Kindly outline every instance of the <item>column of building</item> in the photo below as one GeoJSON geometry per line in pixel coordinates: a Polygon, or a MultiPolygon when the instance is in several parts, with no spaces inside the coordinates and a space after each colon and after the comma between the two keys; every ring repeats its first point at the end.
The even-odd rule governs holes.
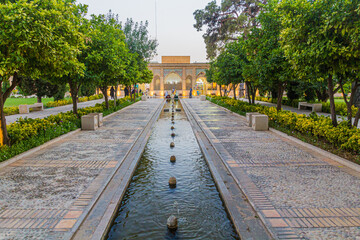
{"type": "Polygon", "coordinates": [[[193,72],[192,76],[193,74],[192,83],[193,94],[195,97],[196,93],[196,90],[194,89],[196,84],[196,68],[193,68],[193,72]]]}
{"type": "Polygon", "coordinates": [[[163,68],[161,68],[160,73],[160,96],[164,96],[164,72],[163,68]]]}
{"type": "Polygon", "coordinates": [[[188,95],[186,89],[186,69],[187,68],[183,67],[182,76],[182,94],[183,96],[187,96],[188,95]]]}

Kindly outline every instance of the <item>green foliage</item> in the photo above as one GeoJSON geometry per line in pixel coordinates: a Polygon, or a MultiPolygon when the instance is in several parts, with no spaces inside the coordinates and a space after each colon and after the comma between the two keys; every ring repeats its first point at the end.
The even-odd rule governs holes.
{"type": "MultiPolygon", "coordinates": [[[[45,80],[41,79],[36,79],[36,80],[26,77],[21,76],[21,81],[19,87],[22,91],[22,93],[26,96],[35,94],[37,97],[41,99],[41,98],[46,96],[48,97],[52,97],[56,96],[57,98],[61,98],[61,92],[64,92],[65,88],[66,88],[65,84],[59,85],[55,85],[45,80]]],[[[62,93],[62,98],[64,97],[64,93],[62,93]]]]}
{"type": "Polygon", "coordinates": [[[223,0],[220,5],[217,5],[216,0],[212,1],[203,9],[196,10],[193,14],[196,22],[193,27],[198,31],[202,31],[206,27],[206,31],[203,36],[206,46],[208,58],[213,59],[217,56],[226,43],[236,40],[239,35],[247,36],[251,29],[258,26],[259,24],[256,18],[259,13],[261,5],[267,1],[261,0],[223,0]]]}
{"type": "MultiPolygon", "coordinates": [[[[137,53],[139,60],[146,62],[150,61],[156,54],[156,49],[159,43],[154,39],[150,39],[148,29],[148,21],[142,22],[135,22],[130,18],[124,23],[122,29],[125,35],[125,41],[131,53],[137,53]]],[[[111,11],[107,16],[111,15],[111,11]]],[[[144,68],[147,68],[146,64],[144,68]]]]}
{"type": "Polygon", "coordinates": [[[5,0],[0,5],[0,28],[2,32],[0,36],[0,76],[6,80],[17,73],[20,75],[36,79],[42,76],[49,75],[61,76],[72,71],[76,71],[81,72],[83,68],[82,64],[78,62],[76,56],[79,51],[79,47],[83,44],[83,37],[78,31],[78,26],[79,18],[78,13],[87,10],[81,5],[76,5],[74,1],[48,0],[35,0],[31,1],[23,0],[19,0],[15,2],[5,0]]]}
{"type": "Polygon", "coordinates": [[[5,123],[5,118],[3,108],[6,100],[21,80],[18,76],[25,76],[32,79],[58,77],[72,73],[82,74],[84,65],[78,61],[77,56],[84,43],[83,35],[79,32],[79,28],[82,16],[86,11],[86,7],[81,4],[77,5],[74,0],[35,0],[31,1],[23,0],[14,1],[4,0],[0,4],[0,84],[2,87],[8,84],[11,76],[12,78],[11,85],[1,89],[0,94],[0,116],[3,139],[4,144],[9,144],[9,140],[5,123]]]}
{"type": "Polygon", "coordinates": [[[90,83],[84,84],[80,86],[79,95],[80,96],[82,97],[85,96],[89,97],[95,94],[96,90],[96,84],[91,82],[90,83]]]}

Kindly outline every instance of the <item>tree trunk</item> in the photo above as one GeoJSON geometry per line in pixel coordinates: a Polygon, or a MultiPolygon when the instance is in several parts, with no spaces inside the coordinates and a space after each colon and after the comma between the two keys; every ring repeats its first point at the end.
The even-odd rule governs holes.
{"type": "Polygon", "coordinates": [[[73,104],[73,113],[76,115],[78,115],[77,97],[79,86],[77,86],[77,84],[70,80],[69,83],[70,91],[73,104]]]}
{"type": "Polygon", "coordinates": [[[330,109],[332,122],[333,126],[337,127],[337,121],[335,109],[334,92],[333,80],[332,75],[329,75],[328,79],[327,80],[328,84],[328,88],[330,103],[330,109]]]}
{"type": "Polygon", "coordinates": [[[254,87],[252,94],[252,104],[255,104],[256,90],[258,90],[254,87]]]}
{"type": "Polygon", "coordinates": [[[233,88],[233,92],[235,101],[237,99],[236,96],[236,86],[234,83],[233,88]]]}
{"type": "Polygon", "coordinates": [[[134,84],[134,97],[133,101],[135,104],[136,98],[136,84],[134,84]]]}
{"type": "Polygon", "coordinates": [[[4,110],[4,105],[5,101],[3,99],[3,93],[1,89],[0,90],[0,118],[2,134],[3,144],[6,145],[10,146],[10,138],[9,140],[6,124],[6,120],[4,110]]]}
{"type": "Polygon", "coordinates": [[[280,111],[282,106],[282,102],[284,89],[285,88],[284,84],[280,83],[282,84],[279,84],[278,91],[277,96],[278,94],[277,103],[277,110],[280,111]]]}
{"type": "Polygon", "coordinates": [[[223,96],[222,91],[222,85],[218,85],[220,86],[220,96],[222,97],[223,96]]]}
{"type": "Polygon", "coordinates": [[[42,101],[42,97],[37,95],[37,103],[41,103],[42,101]]]}
{"type": "Polygon", "coordinates": [[[354,121],[353,126],[357,128],[359,122],[360,114],[360,108],[358,108],[358,110],[355,116],[355,117],[354,121]]]}
{"type": "MultiPolygon", "coordinates": [[[[352,106],[354,103],[354,95],[356,94],[351,94],[350,98],[348,99],[346,94],[344,90],[343,83],[341,80],[339,83],[341,91],[343,95],[343,98],[347,108],[347,118],[348,126],[351,127],[352,125],[352,106]]],[[[351,93],[355,93],[357,90],[358,86],[358,82],[357,80],[352,83],[351,92],[351,93]]]]}
{"type": "MultiPolygon", "coordinates": [[[[21,80],[21,78],[19,78],[17,73],[14,73],[13,79],[11,84],[3,93],[2,86],[2,81],[0,81],[0,111],[1,109],[0,115],[1,129],[3,140],[3,144],[6,145],[10,146],[10,139],[8,135],[4,110],[4,105],[6,101],[6,99],[10,96],[12,91],[14,90],[16,86],[18,86],[21,80]]],[[[6,76],[2,78],[9,79],[6,76]]]]}
{"type": "Polygon", "coordinates": [[[246,90],[249,104],[251,104],[251,86],[249,82],[246,82],[246,90]]]}
{"type": "Polygon", "coordinates": [[[114,107],[118,106],[117,105],[117,96],[118,86],[117,85],[113,88],[115,88],[114,97],[114,107]]]}
{"type": "Polygon", "coordinates": [[[105,98],[105,101],[106,109],[109,109],[109,101],[107,91],[107,86],[101,86],[100,89],[102,92],[105,98]]]}

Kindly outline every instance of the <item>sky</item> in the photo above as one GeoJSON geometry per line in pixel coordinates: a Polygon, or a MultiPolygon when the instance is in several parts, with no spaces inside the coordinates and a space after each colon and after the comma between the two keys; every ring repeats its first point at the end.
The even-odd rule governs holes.
{"type": "Polygon", "coordinates": [[[191,62],[207,62],[205,45],[202,36],[204,32],[197,32],[193,25],[195,21],[193,16],[193,12],[198,9],[203,9],[210,0],[78,0],[78,3],[88,4],[88,14],[105,14],[111,9],[113,13],[119,14],[120,21],[126,21],[127,18],[133,18],[134,21],[149,21],[149,32],[152,38],[156,38],[155,1],[157,6],[157,38],[159,45],[157,51],[158,55],[152,61],[161,62],[161,56],[191,56],[191,62]]]}

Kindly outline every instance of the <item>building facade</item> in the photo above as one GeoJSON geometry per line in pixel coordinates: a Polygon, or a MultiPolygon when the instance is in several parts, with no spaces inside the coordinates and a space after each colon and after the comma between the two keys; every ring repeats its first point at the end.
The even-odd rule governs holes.
{"type": "Polygon", "coordinates": [[[154,76],[149,89],[149,94],[152,96],[164,96],[165,92],[171,93],[174,88],[179,96],[189,96],[190,89],[193,89],[193,95],[217,93],[218,87],[214,84],[207,84],[205,70],[209,68],[209,63],[190,63],[190,56],[162,56],[162,63],[151,63],[147,66],[153,73],[154,76]]]}

